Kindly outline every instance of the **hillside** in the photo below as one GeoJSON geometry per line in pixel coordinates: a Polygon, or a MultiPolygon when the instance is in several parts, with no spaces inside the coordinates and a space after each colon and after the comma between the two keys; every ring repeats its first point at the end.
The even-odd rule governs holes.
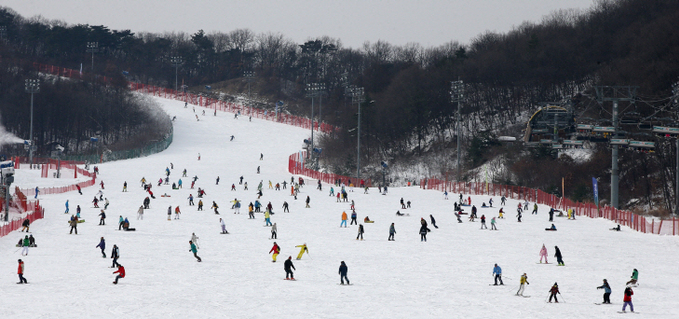
{"type": "MultiPolygon", "coordinates": [[[[388,195],[349,190],[349,199],[355,201],[359,221],[368,215],[374,224],[365,224],[365,241],[356,241],[356,225],[339,229],[341,211],[349,211],[349,203],[339,203],[327,194],[331,185],[324,184],[322,192],[313,188],[317,182],[309,180],[295,201],[287,190],[268,190],[267,182],[291,181],[287,171],[288,155],[298,151],[299,141],[306,136],[307,130],[260,120],[234,119],[232,114],[220,112],[215,116],[196,115],[181,102],[157,99],[170,116],[176,116],[173,145],[161,153],[142,158],[99,164],[105,197],[110,200],[105,227],[97,224],[99,210],[90,206],[97,187],[84,188],[82,197],[75,192],[38,197],[46,210],[46,217],[30,226],[38,245],[22,258],[14,245],[23,234],[18,231],[0,239],[0,305],[4,318],[142,317],[149,318],[237,317],[260,318],[354,318],[358,317],[485,318],[503,315],[509,318],[594,318],[613,317],[621,307],[623,287],[634,267],[640,271],[640,283],[634,294],[635,311],[652,318],[675,318],[679,313],[679,302],[672,295],[679,282],[674,274],[678,237],[639,234],[624,227],[620,233],[607,230],[615,224],[601,219],[554,220],[558,232],[546,232],[548,207],[540,206],[538,215],[525,214],[521,224],[514,219],[516,200],[507,201],[505,219],[498,221],[498,231],[479,230],[479,221],[458,223],[452,213],[453,199],[444,200],[441,193],[414,188],[391,187],[388,195]],[[264,184],[262,203],[272,202],[278,229],[279,262],[272,264],[270,231],[259,212],[254,220],[248,219],[245,207],[238,216],[231,211],[229,201],[237,198],[246,204],[256,199],[255,190],[261,180],[264,184]],[[134,217],[146,194],[138,182],[143,177],[152,182],[164,176],[164,169],[173,163],[170,180],[176,183],[185,167],[184,189],[172,191],[168,185],[153,186],[156,197],[140,221],[134,217]],[[127,276],[114,286],[110,260],[95,247],[103,235],[106,240],[108,256],[113,244],[118,245],[127,276]],[[79,204],[86,222],[78,226],[78,235],[70,235],[63,203],[69,199],[72,213],[79,204]],[[187,197],[197,192],[188,188],[192,176],[198,176],[196,186],[206,189],[205,212],[187,205],[187,197]],[[436,219],[438,228],[431,227],[427,243],[419,240],[420,217],[428,219],[431,213],[436,219]],[[606,277],[613,288],[612,306],[599,305],[603,291],[595,289],[606,277]],[[296,282],[285,281],[282,260],[293,255],[296,282]],[[15,285],[17,258],[25,260],[27,285],[15,285]],[[546,304],[547,291],[557,281],[562,293],[559,304],[546,304]],[[339,261],[346,261],[352,286],[339,286],[339,261]],[[190,254],[188,241],[194,232],[199,238],[201,264],[190,254]],[[491,287],[493,264],[502,266],[505,286],[491,287]],[[522,273],[528,273],[527,299],[514,296],[522,273]],[[135,232],[117,231],[117,216],[128,217],[135,232]],[[554,246],[560,246],[566,266],[557,268],[553,263],[554,246]],[[548,247],[550,264],[538,264],[538,253],[543,243],[548,247]],[[179,206],[182,212],[179,220],[167,220],[167,206],[179,206]],[[295,261],[297,245],[307,243],[310,253],[295,261]],[[396,228],[395,242],[386,241],[392,221],[396,228]],[[230,235],[220,234],[219,217],[224,218],[230,235]],[[412,202],[411,209],[400,209],[399,198],[412,202]],[[218,217],[208,208],[214,200],[220,207],[218,217]],[[241,175],[249,183],[249,192],[237,183],[241,175]],[[281,211],[283,201],[290,203],[290,214],[281,211]],[[312,208],[303,208],[305,196],[310,196],[312,208]],[[410,216],[395,217],[397,209],[410,216]],[[130,191],[121,192],[125,180],[130,191]],[[229,191],[232,183],[236,183],[237,191],[229,191]]],[[[488,217],[497,215],[496,208],[479,210],[488,217]]],[[[19,169],[17,184],[30,177],[19,169]]],[[[477,207],[489,198],[471,197],[477,207]]]]}

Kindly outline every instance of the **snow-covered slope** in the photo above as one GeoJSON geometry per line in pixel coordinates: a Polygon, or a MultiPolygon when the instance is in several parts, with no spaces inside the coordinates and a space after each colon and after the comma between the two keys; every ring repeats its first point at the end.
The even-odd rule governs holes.
{"type": "MultiPolygon", "coordinates": [[[[640,284],[634,296],[635,311],[652,318],[676,318],[679,314],[679,302],[675,296],[679,282],[675,273],[679,238],[642,234],[623,228],[622,233],[607,230],[615,225],[606,220],[556,218],[557,233],[543,231],[549,225],[546,206],[541,206],[538,215],[525,214],[521,224],[514,218],[517,201],[508,200],[506,219],[498,221],[498,231],[480,230],[479,221],[457,223],[452,212],[453,198],[445,201],[440,192],[408,188],[391,188],[388,196],[379,195],[376,190],[349,192],[349,200],[354,200],[360,221],[367,215],[376,223],[365,225],[365,241],[356,241],[357,225],[339,229],[342,210],[350,214],[349,203],[339,203],[328,195],[330,184],[317,191],[310,180],[295,201],[288,190],[267,190],[268,182],[290,181],[287,165],[288,155],[297,151],[308,131],[298,128],[260,120],[234,119],[232,114],[220,113],[196,118],[191,108],[184,108],[182,102],[159,100],[171,116],[176,115],[174,143],[164,152],[147,157],[98,165],[109,202],[107,226],[98,226],[98,211],[90,203],[98,187],[85,188],[82,197],[75,192],[38,197],[46,209],[46,217],[30,226],[39,246],[23,257],[14,245],[24,234],[17,232],[0,239],[0,318],[419,318],[605,318],[615,316],[622,306],[622,292],[633,268],[640,270],[640,284]],[[278,228],[279,262],[271,263],[270,227],[264,227],[263,213],[249,220],[246,205],[256,199],[256,185],[264,181],[262,204],[272,203],[278,228]],[[110,258],[103,258],[96,246],[102,236],[106,238],[106,255],[116,243],[128,275],[114,286],[110,258]],[[142,220],[136,220],[136,211],[146,196],[138,181],[143,177],[152,182],[156,198],[142,220]],[[72,213],[79,204],[86,222],[78,226],[78,235],[70,235],[63,203],[69,198],[72,213]],[[206,189],[205,212],[188,205],[187,197],[197,192],[188,188],[192,176],[199,176],[196,186],[206,189]],[[172,191],[168,185],[155,186],[172,162],[171,182],[176,182],[185,168],[184,189],[172,191]],[[433,214],[439,228],[431,227],[427,242],[419,241],[420,218],[433,214]],[[604,291],[596,289],[605,277],[611,283],[613,306],[597,305],[604,291]],[[284,281],[283,260],[292,255],[298,281],[284,281]],[[554,281],[559,283],[564,303],[552,304],[544,302],[554,281]],[[339,286],[339,261],[346,261],[352,286],[339,286]],[[491,287],[494,262],[503,268],[505,286],[491,287]],[[198,254],[204,261],[198,264],[188,249],[192,232],[200,237],[198,254]],[[521,273],[527,273],[529,284],[523,298],[514,296],[521,273]],[[28,285],[17,285],[17,258],[23,258],[28,285]],[[120,215],[129,218],[136,232],[118,231],[117,220],[120,215]],[[554,245],[561,247],[566,267],[557,267],[553,263],[554,245]],[[549,248],[550,264],[538,264],[538,252],[543,243],[549,248]],[[180,205],[182,219],[167,221],[167,207],[180,205]],[[228,208],[235,197],[245,204],[238,216],[228,208]],[[307,243],[310,254],[296,261],[297,245],[307,243]],[[396,241],[387,241],[389,225],[395,222],[396,241]],[[226,219],[228,235],[220,234],[219,217],[226,219]],[[400,209],[399,198],[413,202],[410,209],[400,209]],[[219,216],[209,209],[213,200],[221,207],[219,216]],[[242,175],[251,190],[244,191],[237,178],[242,175]],[[290,202],[290,213],[282,213],[282,201],[290,202]],[[311,197],[311,208],[303,208],[306,195],[311,197]],[[123,181],[128,181],[129,192],[122,192],[123,181]],[[395,217],[397,209],[410,216],[395,217]],[[238,191],[229,191],[234,182],[238,191]]],[[[479,208],[479,215],[497,216],[497,208],[479,208]]],[[[477,207],[489,198],[471,196],[477,207]]]]}

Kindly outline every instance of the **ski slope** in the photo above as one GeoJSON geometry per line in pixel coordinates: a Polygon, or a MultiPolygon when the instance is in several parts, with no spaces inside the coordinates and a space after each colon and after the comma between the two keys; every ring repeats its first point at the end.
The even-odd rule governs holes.
{"type": "MultiPolygon", "coordinates": [[[[268,181],[281,183],[292,176],[287,172],[288,156],[299,150],[309,131],[295,127],[223,113],[201,116],[202,108],[184,108],[182,102],[157,99],[171,116],[176,116],[173,144],[165,151],[148,157],[101,164],[99,179],[105,181],[105,196],[110,200],[105,226],[98,226],[98,210],[90,204],[99,185],[83,189],[82,197],[75,192],[38,197],[46,210],[45,218],[30,225],[38,246],[22,257],[14,244],[25,235],[18,231],[0,239],[0,318],[515,318],[607,318],[617,316],[622,305],[623,291],[634,267],[641,273],[633,299],[636,311],[647,318],[677,318],[679,314],[677,267],[679,238],[637,233],[624,227],[620,233],[607,230],[615,225],[607,220],[555,218],[556,232],[548,232],[548,207],[541,205],[537,216],[525,213],[521,224],[515,219],[517,201],[507,201],[505,219],[497,222],[498,231],[480,230],[480,222],[456,222],[452,209],[456,194],[445,200],[440,192],[411,188],[390,188],[388,195],[381,195],[375,190],[349,192],[349,200],[355,200],[359,222],[367,215],[375,224],[365,224],[364,241],[356,241],[357,227],[339,228],[342,210],[350,214],[349,203],[337,203],[335,197],[328,197],[330,185],[323,185],[322,192],[315,189],[316,181],[309,180],[295,201],[288,190],[268,190],[268,181]],[[261,179],[264,184],[262,204],[273,203],[281,254],[276,263],[271,263],[270,227],[264,227],[263,213],[248,220],[247,204],[256,200],[256,188],[261,179]],[[110,258],[103,258],[96,246],[102,236],[106,238],[106,256],[117,243],[127,276],[114,286],[110,258]],[[205,210],[200,212],[188,204],[190,179],[198,175],[196,186],[206,189],[205,210]],[[142,220],[136,220],[136,212],[146,195],[139,184],[141,177],[152,183],[156,198],[142,220]],[[78,226],[78,235],[69,235],[68,214],[64,214],[64,202],[69,199],[72,213],[79,204],[86,222],[78,226]],[[180,191],[157,183],[172,162],[171,182],[177,182],[184,168],[189,172],[180,191]],[[437,219],[438,230],[431,226],[427,242],[419,241],[420,218],[431,214],[437,219]],[[602,301],[603,290],[596,289],[605,277],[613,288],[612,305],[594,305],[602,301]],[[188,242],[193,232],[199,237],[201,264],[190,254],[188,242]],[[296,281],[286,281],[282,261],[293,255],[296,281]],[[549,288],[557,281],[562,294],[559,304],[545,303],[549,288]],[[339,286],[339,261],[346,261],[352,286],[339,286]],[[527,299],[515,296],[521,273],[528,273],[527,299]],[[502,267],[505,286],[492,287],[494,262],[502,267]],[[27,285],[17,285],[17,258],[24,259],[27,285]],[[118,231],[117,216],[128,217],[135,232],[118,231]],[[167,221],[167,208],[179,205],[182,212],[180,219],[167,221]],[[548,247],[550,264],[537,264],[542,243],[548,247]],[[561,248],[566,267],[555,267],[554,246],[561,248]],[[240,216],[229,209],[234,198],[244,201],[240,216]],[[302,243],[308,244],[309,254],[294,260],[302,243]],[[394,221],[396,229],[395,241],[387,241],[389,225],[394,221]],[[225,219],[229,235],[220,234],[219,216],[225,219]],[[412,208],[403,210],[399,203],[401,197],[412,202],[412,208]],[[248,183],[249,192],[237,183],[241,174],[248,183]],[[220,207],[218,217],[209,208],[214,200],[220,207]],[[290,203],[290,213],[282,213],[282,201],[290,203]],[[305,196],[310,196],[312,208],[304,208],[305,196]],[[397,209],[410,216],[394,216],[397,209]],[[129,192],[121,192],[126,180],[129,192]],[[229,191],[234,182],[238,191],[229,191]]],[[[24,169],[17,172],[17,184],[23,187],[55,185],[54,179],[40,179],[24,169]]],[[[497,208],[478,208],[487,217],[497,216],[497,208]]],[[[473,203],[478,207],[490,197],[472,196],[473,203]]]]}

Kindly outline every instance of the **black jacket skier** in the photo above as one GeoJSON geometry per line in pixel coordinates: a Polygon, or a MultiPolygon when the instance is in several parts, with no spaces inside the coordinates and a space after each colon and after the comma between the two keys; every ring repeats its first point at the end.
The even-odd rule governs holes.
{"type": "Polygon", "coordinates": [[[292,257],[290,255],[289,257],[284,263],[284,269],[286,273],[286,280],[294,280],[294,275],[292,271],[293,269],[296,270],[291,260],[292,257]]]}

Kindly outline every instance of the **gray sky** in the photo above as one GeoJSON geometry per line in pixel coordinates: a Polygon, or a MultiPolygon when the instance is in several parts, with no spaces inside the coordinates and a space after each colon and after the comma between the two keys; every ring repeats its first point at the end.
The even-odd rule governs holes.
{"type": "Polygon", "coordinates": [[[555,10],[573,8],[588,9],[595,0],[346,0],[340,1],[318,0],[314,1],[290,0],[281,1],[251,0],[19,0],[2,0],[1,6],[9,7],[28,19],[38,14],[48,19],[62,20],[70,24],[104,25],[116,30],[129,29],[135,33],[146,31],[151,32],[182,31],[192,34],[199,30],[228,32],[240,28],[249,28],[258,34],[265,32],[280,33],[298,43],[320,36],[327,36],[340,39],[345,47],[359,48],[365,41],[375,42],[381,39],[398,46],[414,41],[425,47],[437,46],[452,40],[467,44],[475,37],[486,31],[506,32],[526,21],[539,22],[543,16],[555,10]]]}

